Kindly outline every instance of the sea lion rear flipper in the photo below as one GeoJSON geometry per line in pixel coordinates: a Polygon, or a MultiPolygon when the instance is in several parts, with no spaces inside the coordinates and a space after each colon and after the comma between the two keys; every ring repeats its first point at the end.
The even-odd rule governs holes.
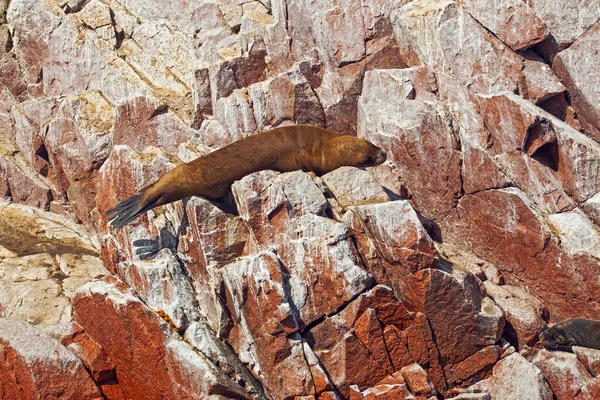
{"type": "Polygon", "coordinates": [[[109,217],[109,223],[116,228],[122,228],[140,215],[156,206],[159,198],[157,197],[148,202],[144,202],[144,191],[142,191],[121,202],[104,214],[109,217]]]}

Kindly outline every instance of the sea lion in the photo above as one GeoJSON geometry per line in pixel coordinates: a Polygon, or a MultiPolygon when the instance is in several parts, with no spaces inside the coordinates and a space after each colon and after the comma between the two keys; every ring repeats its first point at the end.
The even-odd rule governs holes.
{"type": "Polygon", "coordinates": [[[557,323],[550,328],[540,333],[540,340],[546,349],[554,350],[571,351],[572,346],[578,346],[596,349],[600,349],[600,321],[588,319],[575,318],[562,321],[557,323]]]}
{"type": "Polygon", "coordinates": [[[387,155],[382,149],[363,139],[350,136],[341,136],[321,128],[305,125],[295,125],[272,129],[239,140],[188,163],[180,165],[161,176],[158,180],[117,205],[105,213],[113,227],[121,228],[143,213],[155,207],[176,201],[192,195],[202,196],[209,199],[217,199],[223,197],[229,190],[232,183],[251,173],[268,169],[283,172],[298,170],[311,171],[318,175],[324,174],[343,166],[374,166],[383,163],[387,155]]]}

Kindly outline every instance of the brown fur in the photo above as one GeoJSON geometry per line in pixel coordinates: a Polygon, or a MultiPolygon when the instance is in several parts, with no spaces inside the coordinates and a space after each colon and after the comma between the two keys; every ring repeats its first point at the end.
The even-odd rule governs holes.
{"type": "Polygon", "coordinates": [[[544,331],[540,335],[540,340],[546,349],[557,350],[570,351],[573,346],[578,346],[596,349],[600,349],[600,321],[587,319],[575,318],[562,321],[557,323],[550,328],[544,331]]]}
{"type": "Polygon", "coordinates": [[[268,169],[282,172],[298,170],[311,171],[320,176],[342,166],[372,166],[380,164],[385,161],[386,155],[380,148],[363,139],[349,136],[339,136],[325,129],[304,125],[296,125],[273,129],[244,138],[190,162],[179,166],[166,173],[157,181],[107,212],[113,226],[122,227],[144,212],[154,207],[170,203],[192,195],[202,196],[211,199],[221,198],[228,192],[232,183],[253,172],[268,169]]]}

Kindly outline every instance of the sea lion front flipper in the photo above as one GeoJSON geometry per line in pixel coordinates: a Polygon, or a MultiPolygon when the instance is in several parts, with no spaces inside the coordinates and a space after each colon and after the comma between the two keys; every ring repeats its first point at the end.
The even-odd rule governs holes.
{"type": "Polygon", "coordinates": [[[139,192],[118,204],[113,208],[107,211],[104,215],[109,217],[109,223],[116,228],[121,228],[123,227],[143,213],[155,207],[160,197],[156,197],[148,202],[144,201],[145,190],[140,192],[139,192]]]}

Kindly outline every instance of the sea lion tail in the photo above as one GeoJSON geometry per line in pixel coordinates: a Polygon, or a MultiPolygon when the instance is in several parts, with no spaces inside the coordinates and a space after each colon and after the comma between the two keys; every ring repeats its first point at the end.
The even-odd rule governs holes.
{"type": "Polygon", "coordinates": [[[121,228],[126,225],[145,212],[155,207],[160,196],[156,197],[149,201],[145,201],[145,190],[143,190],[125,200],[122,201],[114,207],[106,212],[104,216],[108,216],[110,225],[116,228],[121,228]]]}

